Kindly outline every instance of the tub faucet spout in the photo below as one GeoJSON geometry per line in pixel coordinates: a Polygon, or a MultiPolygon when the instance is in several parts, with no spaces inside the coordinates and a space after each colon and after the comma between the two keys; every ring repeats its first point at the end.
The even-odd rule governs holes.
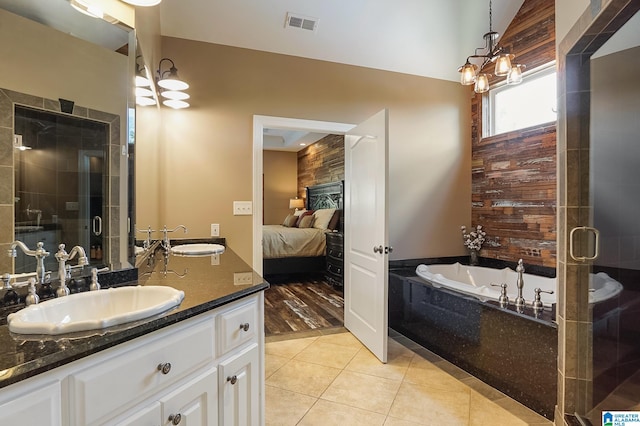
{"type": "Polygon", "coordinates": [[[518,264],[516,268],[518,275],[516,283],[518,294],[515,300],[515,305],[518,311],[519,312],[523,312],[525,305],[525,300],[523,296],[524,279],[523,276],[525,270],[522,259],[519,259],[518,264]]]}

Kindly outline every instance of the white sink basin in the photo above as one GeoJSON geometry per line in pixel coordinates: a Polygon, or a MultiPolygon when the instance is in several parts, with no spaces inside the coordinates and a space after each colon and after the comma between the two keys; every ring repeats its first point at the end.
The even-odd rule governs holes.
{"type": "Polygon", "coordinates": [[[101,329],[150,317],[168,310],[179,305],[184,297],[184,292],[165,286],[130,286],[85,292],[45,301],[36,305],[29,306],[7,317],[10,332],[25,334],[44,334],[55,335],[81,331],[101,329]]]}
{"type": "Polygon", "coordinates": [[[218,244],[203,243],[205,244],[185,244],[172,247],[171,250],[172,253],[178,255],[204,255],[219,254],[224,252],[226,248],[222,245],[218,244]]]}

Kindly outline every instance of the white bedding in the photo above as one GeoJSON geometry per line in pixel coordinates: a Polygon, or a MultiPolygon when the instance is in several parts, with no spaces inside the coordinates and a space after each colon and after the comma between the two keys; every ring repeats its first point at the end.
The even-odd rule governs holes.
{"type": "Polygon", "coordinates": [[[325,254],[326,242],[325,234],[326,230],[314,228],[301,228],[287,227],[280,225],[263,225],[263,258],[267,259],[293,257],[309,257],[322,256],[325,254]]]}

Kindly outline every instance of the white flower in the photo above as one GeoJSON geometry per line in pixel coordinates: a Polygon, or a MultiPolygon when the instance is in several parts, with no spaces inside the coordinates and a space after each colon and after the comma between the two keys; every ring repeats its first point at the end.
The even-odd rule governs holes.
{"type": "Polygon", "coordinates": [[[468,248],[472,250],[480,250],[484,241],[485,243],[486,232],[482,230],[482,225],[477,225],[475,231],[471,231],[470,233],[466,233],[466,228],[463,224],[461,227],[464,245],[468,248]]]}

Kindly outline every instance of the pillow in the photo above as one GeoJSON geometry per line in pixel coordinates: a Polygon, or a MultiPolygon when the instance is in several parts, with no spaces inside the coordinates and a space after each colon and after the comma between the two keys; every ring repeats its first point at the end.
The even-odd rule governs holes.
{"type": "Polygon", "coordinates": [[[319,209],[314,212],[315,220],[313,226],[314,228],[326,230],[336,209],[319,209]]]}
{"type": "Polygon", "coordinates": [[[298,228],[311,228],[314,222],[315,217],[312,215],[306,215],[302,217],[301,218],[297,224],[298,228]]]}
{"type": "Polygon", "coordinates": [[[297,223],[293,226],[299,227],[301,221],[303,217],[309,216],[313,215],[314,211],[312,210],[305,210],[302,214],[297,217],[297,223]]]}
{"type": "Polygon", "coordinates": [[[298,219],[299,218],[293,215],[294,214],[289,214],[285,219],[282,224],[283,226],[288,227],[295,227],[298,219]]]}
{"type": "Polygon", "coordinates": [[[307,210],[303,208],[303,209],[296,210],[293,214],[294,216],[298,217],[303,214],[303,213],[307,211],[307,210]]]}
{"type": "Polygon", "coordinates": [[[336,230],[338,227],[340,216],[340,210],[335,210],[335,211],[328,225],[327,229],[332,230],[336,230]]]}

